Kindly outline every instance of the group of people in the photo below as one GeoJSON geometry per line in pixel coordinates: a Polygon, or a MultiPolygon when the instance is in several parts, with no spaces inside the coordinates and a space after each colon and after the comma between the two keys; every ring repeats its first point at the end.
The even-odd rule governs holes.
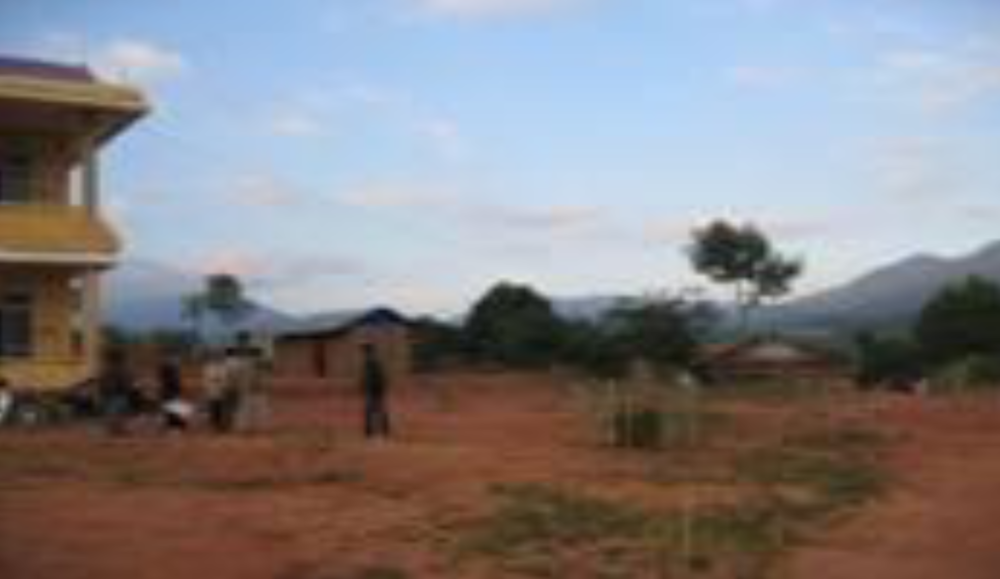
{"type": "MultiPolygon", "coordinates": [[[[122,351],[114,350],[109,353],[97,382],[98,407],[107,431],[113,435],[125,434],[133,416],[144,406],[152,405],[165,431],[182,432],[191,427],[198,413],[198,406],[185,387],[183,375],[179,361],[171,356],[162,360],[157,370],[155,394],[150,404],[146,404],[122,351]]],[[[254,431],[263,427],[268,409],[268,383],[262,358],[256,349],[244,345],[210,353],[205,360],[202,379],[203,389],[201,398],[209,427],[216,432],[254,431]]]]}
{"type": "MultiPolygon", "coordinates": [[[[193,427],[201,415],[209,429],[217,433],[259,431],[265,427],[270,413],[270,379],[265,358],[259,349],[252,346],[246,338],[240,338],[235,347],[208,353],[203,360],[200,379],[201,387],[197,395],[186,385],[180,360],[173,356],[164,357],[158,364],[153,388],[141,386],[123,349],[111,349],[107,353],[90,395],[83,397],[91,411],[96,411],[108,433],[115,436],[130,433],[136,416],[143,414],[155,416],[162,430],[169,432],[183,432],[193,427]]],[[[373,345],[361,345],[358,380],[362,402],[363,434],[369,438],[388,438],[392,431],[389,408],[390,379],[373,345]]],[[[12,421],[15,410],[14,388],[0,374],[0,425],[12,421]]]]}
{"type": "MultiPolygon", "coordinates": [[[[266,424],[270,410],[270,382],[263,357],[259,350],[244,344],[224,351],[207,354],[202,370],[202,405],[208,426],[216,433],[260,431],[266,424]]],[[[99,405],[106,429],[112,436],[127,433],[130,419],[142,404],[132,375],[122,353],[115,350],[109,354],[98,382],[99,405]]],[[[363,434],[369,438],[388,438],[392,431],[388,402],[390,387],[389,378],[374,346],[366,344],[361,347],[361,362],[359,382],[363,404],[363,434]]],[[[156,394],[154,404],[164,430],[181,432],[190,428],[198,413],[198,405],[193,402],[185,386],[179,362],[172,357],[162,361],[158,369],[156,394]]]]}

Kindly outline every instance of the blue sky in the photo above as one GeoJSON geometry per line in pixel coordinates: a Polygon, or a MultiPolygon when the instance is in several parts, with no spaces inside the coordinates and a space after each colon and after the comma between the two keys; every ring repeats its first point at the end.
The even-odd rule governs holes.
{"type": "Polygon", "coordinates": [[[105,174],[107,206],[127,235],[129,255],[200,272],[226,269],[246,276],[256,294],[297,312],[388,303],[413,311],[455,311],[499,278],[528,282],[552,294],[631,293],[700,284],[688,269],[683,252],[691,228],[717,215],[759,223],[782,247],[808,262],[800,293],[830,286],[892,259],[918,252],[958,253],[1000,236],[1000,4],[992,0],[269,0],[247,1],[0,0],[0,52],[87,62],[106,78],[138,84],[148,92],[156,112],[107,150],[105,174]]]}

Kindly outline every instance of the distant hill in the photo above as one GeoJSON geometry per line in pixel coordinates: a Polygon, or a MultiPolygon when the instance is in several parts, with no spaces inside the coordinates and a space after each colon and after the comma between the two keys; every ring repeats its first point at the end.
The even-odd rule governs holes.
{"type": "Polygon", "coordinates": [[[847,331],[872,327],[904,327],[912,322],[929,299],[945,287],[973,275],[979,276],[1000,282],[1000,242],[996,242],[968,255],[955,258],[947,258],[931,255],[917,255],[878,269],[849,283],[777,306],[767,308],[756,316],[758,326],[787,331],[812,332],[826,332],[847,331]]]}
{"type": "MultiPolygon", "coordinates": [[[[183,318],[182,299],[198,290],[202,282],[200,277],[151,260],[127,260],[109,273],[105,279],[104,292],[106,319],[110,324],[132,331],[147,331],[157,329],[174,329],[188,327],[190,323],[183,318]]],[[[258,302],[254,314],[244,323],[249,327],[276,327],[296,323],[295,318],[258,302]]]]}

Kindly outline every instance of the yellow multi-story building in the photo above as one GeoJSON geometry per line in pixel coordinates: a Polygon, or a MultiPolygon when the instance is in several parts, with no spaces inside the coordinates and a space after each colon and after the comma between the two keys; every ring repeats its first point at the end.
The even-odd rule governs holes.
{"type": "Polygon", "coordinates": [[[0,374],[16,387],[39,389],[63,388],[83,381],[95,373],[100,353],[100,303],[99,276],[116,263],[121,241],[102,216],[100,209],[98,150],[147,111],[147,103],[137,90],[97,80],[86,68],[0,57],[0,374]]]}

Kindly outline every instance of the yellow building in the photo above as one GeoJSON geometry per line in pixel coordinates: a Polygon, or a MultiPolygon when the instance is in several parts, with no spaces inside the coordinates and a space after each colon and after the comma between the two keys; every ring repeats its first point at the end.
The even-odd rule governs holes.
{"type": "Polygon", "coordinates": [[[148,109],[141,94],[132,89],[99,81],[85,68],[0,57],[0,373],[17,388],[56,389],[79,383],[94,374],[100,351],[99,274],[115,264],[121,246],[118,238],[100,213],[98,150],[148,109]]]}

